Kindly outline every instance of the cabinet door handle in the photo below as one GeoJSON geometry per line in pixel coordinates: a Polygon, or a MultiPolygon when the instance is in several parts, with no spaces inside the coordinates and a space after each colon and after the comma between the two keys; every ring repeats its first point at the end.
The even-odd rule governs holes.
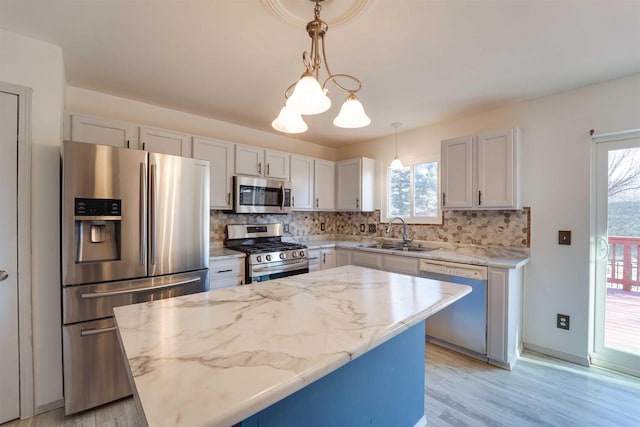
{"type": "Polygon", "coordinates": [[[224,273],[234,271],[231,269],[226,269],[222,270],[218,270],[217,273],[224,273]]]}
{"type": "Polygon", "coordinates": [[[356,209],[360,208],[359,207],[359,198],[356,198],[356,209]]]}
{"type": "Polygon", "coordinates": [[[129,148],[130,148],[130,140],[127,140],[126,143],[126,147],[129,148]]]}
{"type": "Polygon", "coordinates": [[[446,204],[446,195],[443,191],[442,196],[442,206],[444,207],[446,204]]]}
{"type": "Polygon", "coordinates": [[[326,264],[326,253],[323,253],[323,264],[326,264]]]}
{"type": "Polygon", "coordinates": [[[316,202],[315,205],[316,203],[316,208],[319,208],[319,198],[316,198],[316,202]]]}
{"type": "Polygon", "coordinates": [[[258,174],[262,174],[262,163],[260,162],[258,162],[258,174]]]}
{"type": "Polygon", "coordinates": [[[270,165],[268,162],[266,165],[266,176],[270,176],[270,165]]]}
{"type": "Polygon", "coordinates": [[[292,207],[295,207],[295,196],[293,196],[291,197],[292,201],[292,207]]]}
{"type": "Polygon", "coordinates": [[[228,192],[227,197],[227,204],[230,205],[231,203],[231,194],[232,193],[228,192]]]}
{"type": "Polygon", "coordinates": [[[146,146],[146,143],[144,142],[142,142],[142,150],[145,150],[146,146]]]}
{"type": "Polygon", "coordinates": [[[479,192],[478,199],[478,205],[480,206],[482,203],[482,193],[479,189],[478,194],[479,192]]]}

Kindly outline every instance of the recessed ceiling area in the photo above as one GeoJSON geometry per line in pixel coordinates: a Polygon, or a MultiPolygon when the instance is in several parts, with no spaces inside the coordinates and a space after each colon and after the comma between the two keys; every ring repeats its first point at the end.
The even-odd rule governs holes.
{"type": "MultiPolygon", "coordinates": [[[[363,82],[358,96],[373,124],[361,129],[342,129],[331,125],[347,94],[330,87],[331,109],[317,116],[304,116],[310,130],[292,137],[332,147],[393,135],[392,122],[403,122],[403,132],[473,112],[555,93],[640,72],[640,1],[445,1],[325,0],[321,17],[330,23],[326,39],[327,58],[333,73],[352,74],[363,82]]],[[[68,84],[272,132],[271,123],[285,102],[284,91],[303,73],[302,52],[311,48],[304,24],[313,18],[314,2],[307,0],[171,0],[167,1],[137,0],[86,1],[82,0],[3,0],[0,4],[0,28],[55,44],[62,48],[68,84]],[[274,11],[273,6],[290,11],[291,20],[274,11]]]]}

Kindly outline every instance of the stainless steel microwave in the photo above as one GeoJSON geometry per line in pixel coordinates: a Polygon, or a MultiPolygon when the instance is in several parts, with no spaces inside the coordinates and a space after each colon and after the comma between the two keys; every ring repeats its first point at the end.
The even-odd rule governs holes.
{"type": "Polygon", "coordinates": [[[266,213],[285,214],[291,212],[291,186],[288,181],[244,176],[234,176],[234,211],[237,213],[266,213]]]}

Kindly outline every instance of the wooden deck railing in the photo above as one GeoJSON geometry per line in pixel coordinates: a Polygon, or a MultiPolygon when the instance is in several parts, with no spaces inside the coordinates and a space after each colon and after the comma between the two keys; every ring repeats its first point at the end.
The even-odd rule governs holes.
{"type": "Polygon", "coordinates": [[[619,289],[623,291],[630,292],[640,293],[640,281],[638,267],[638,256],[640,252],[640,237],[631,237],[609,236],[608,240],[610,247],[607,272],[607,287],[613,289],[619,289]]]}

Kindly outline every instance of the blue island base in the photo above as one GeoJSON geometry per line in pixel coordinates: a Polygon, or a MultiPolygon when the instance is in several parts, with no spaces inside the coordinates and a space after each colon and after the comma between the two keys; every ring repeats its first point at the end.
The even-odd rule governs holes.
{"type": "Polygon", "coordinates": [[[243,427],[313,427],[342,426],[357,427],[361,426],[398,427],[426,426],[424,415],[425,378],[425,321],[420,323],[335,371],[245,420],[239,424],[243,427]]]}

